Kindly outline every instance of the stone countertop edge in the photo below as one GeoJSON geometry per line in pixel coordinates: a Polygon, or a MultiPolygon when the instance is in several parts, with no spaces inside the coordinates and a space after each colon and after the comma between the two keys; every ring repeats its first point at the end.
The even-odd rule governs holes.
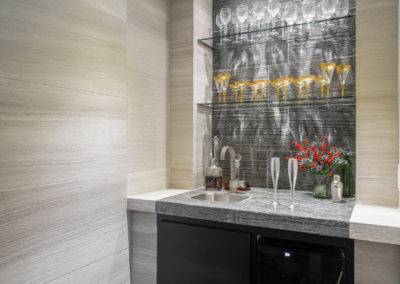
{"type": "Polygon", "coordinates": [[[396,245],[400,245],[400,208],[365,205],[356,204],[350,220],[350,238],[359,240],[383,243],[396,245]]]}
{"type": "Polygon", "coordinates": [[[238,203],[223,203],[208,201],[195,200],[190,197],[201,193],[210,192],[205,190],[195,190],[156,201],[156,213],[161,214],[183,217],[251,226],[257,227],[277,229],[321,235],[334,237],[349,238],[349,227],[350,219],[355,203],[355,199],[348,199],[341,203],[334,203],[330,200],[322,200],[313,198],[309,192],[296,191],[295,202],[295,208],[294,213],[290,211],[288,205],[290,201],[290,193],[286,190],[278,190],[278,201],[280,200],[282,205],[275,211],[272,206],[273,196],[272,190],[262,189],[254,189],[247,193],[251,198],[238,203]]]}
{"type": "Polygon", "coordinates": [[[187,192],[190,190],[176,189],[162,189],[164,190],[159,190],[127,196],[127,210],[142,212],[151,213],[156,213],[155,207],[156,208],[155,204],[157,200],[158,200],[187,192]]]}

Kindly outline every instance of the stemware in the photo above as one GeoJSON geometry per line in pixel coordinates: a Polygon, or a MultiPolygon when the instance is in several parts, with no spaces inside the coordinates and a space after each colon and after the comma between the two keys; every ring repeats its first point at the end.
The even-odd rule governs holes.
{"type": "Polygon", "coordinates": [[[282,84],[284,92],[284,96],[283,99],[286,100],[287,98],[287,88],[290,84],[291,83],[293,82],[293,78],[289,77],[281,77],[283,78],[278,78],[277,81],[280,81],[282,84]]]}
{"type": "Polygon", "coordinates": [[[325,97],[329,98],[330,96],[329,92],[330,90],[330,85],[334,71],[335,71],[336,64],[334,63],[323,63],[325,64],[321,64],[320,67],[322,71],[323,76],[325,80],[327,92],[327,96],[325,97]]]}
{"type": "MultiPolygon", "coordinates": [[[[238,7],[237,5],[236,12],[237,18],[240,24],[241,33],[245,32],[244,31],[244,22],[247,20],[248,16],[248,6],[246,5],[239,5],[238,7]]],[[[240,38],[243,39],[243,35],[242,34],[240,38]]]]}
{"type": "Polygon", "coordinates": [[[323,77],[317,77],[315,80],[315,82],[320,84],[321,95],[321,99],[325,98],[324,97],[324,89],[326,82],[325,78],[323,77]]]}
{"type": "Polygon", "coordinates": [[[296,79],[292,82],[298,87],[299,93],[299,97],[298,95],[299,103],[301,103],[301,101],[300,101],[302,98],[302,89],[305,84],[305,83],[302,79],[298,78],[299,79],[296,79]]]}
{"type": "Polygon", "coordinates": [[[221,83],[219,75],[217,76],[215,76],[214,79],[218,93],[219,99],[219,103],[221,103],[221,83]]]}
{"type": "Polygon", "coordinates": [[[235,83],[229,84],[229,87],[234,90],[235,100],[235,101],[237,104],[238,94],[239,87],[236,82],[235,83]]]}
{"type": "MultiPolygon", "coordinates": [[[[221,20],[219,12],[216,16],[216,25],[219,30],[219,36],[221,37],[223,32],[223,26],[221,20]]],[[[220,38],[220,42],[217,44],[221,45],[222,43],[221,44],[221,40],[220,38]]]]}
{"type": "MultiPolygon", "coordinates": [[[[295,24],[297,18],[298,10],[298,6],[296,3],[292,2],[289,2],[285,4],[285,19],[288,25],[291,26],[295,24]]],[[[293,27],[289,27],[289,34],[293,32],[293,27]]]]}
{"type": "Polygon", "coordinates": [[[223,102],[226,103],[226,93],[229,83],[229,82],[231,75],[226,73],[222,74],[220,74],[220,84],[223,94],[223,102]]]}
{"type": "MultiPolygon", "coordinates": [[[[258,31],[259,30],[261,29],[261,20],[263,19],[264,15],[264,6],[262,2],[257,2],[253,4],[253,14],[256,21],[258,31]]],[[[257,35],[260,36],[262,35],[257,35]]]]}
{"type": "Polygon", "coordinates": [[[313,75],[308,75],[304,76],[300,76],[299,79],[303,81],[305,85],[306,89],[306,99],[310,98],[309,97],[309,85],[317,78],[313,75]]]}
{"type": "Polygon", "coordinates": [[[277,80],[271,82],[271,84],[276,90],[276,100],[279,101],[280,91],[280,89],[282,86],[283,85],[282,82],[277,79],[277,80]]]}
{"type": "Polygon", "coordinates": [[[291,159],[288,159],[288,173],[290,186],[291,194],[291,203],[289,207],[293,212],[294,209],[294,195],[296,182],[298,169],[298,163],[297,159],[293,158],[289,158],[291,159]]]}
{"type": "Polygon", "coordinates": [[[257,85],[254,81],[253,83],[249,83],[249,86],[253,89],[254,93],[254,101],[256,104],[257,99],[257,95],[259,87],[258,84],[257,85]]]}
{"type": "Polygon", "coordinates": [[[235,35],[235,40],[232,42],[236,43],[240,43],[239,35],[240,31],[240,23],[237,17],[237,16],[236,12],[232,12],[232,24],[234,27],[233,32],[235,35]]]}
{"type": "Polygon", "coordinates": [[[255,82],[261,90],[261,101],[265,100],[264,99],[264,92],[265,88],[270,82],[270,80],[256,80],[255,82]]]}
{"type": "Polygon", "coordinates": [[[274,200],[273,205],[276,210],[277,204],[278,206],[277,197],[277,188],[279,176],[280,166],[280,160],[278,157],[275,157],[271,158],[271,174],[274,190],[274,200]]]}
{"type": "Polygon", "coordinates": [[[249,42],[254,42],[253,33],[250,33],[255,30],[254,25],[255,27],[256,21],[256,19],[253,12],[250,12],[247,19],[248,26],[249,38],[249,42]]]}
{"type": "MultiPolygon", "coordinates": [[[[332,18],[332,17],[335,13],[336,8],[337,0],[322,0],[322,6],[323,12],[326,18],[332,18]]],[[[330,27],[334,26],[334,24],[330,22],[329,22],[326,24],[330,27]]]]}
{"type": "Polygon", "coordinates": [[[316,0],[304,0],[302,4],[302,11],[304,20],[307,22],[307,30],[310,30],[311,28],[310,22],[314,19],[316,10],[315,1],[316,0]]]}
{"type": "MultiPolygon", "coordinates": [[[[227,27],[229,23],[231,20],[232,15],[231,14],[231,10],[232,9],[225,7],[220,10],[220,18],[223,25],[224,30],[224,34],[226,37],[227,33],[227,27]]],[[[225,37],[223,40],[225,41],[229,41],[229,39],[225,37]]]]}
{"type": "MultiPolygon", "coordinates": [[[[339,0],[336,7],[336,16],[339,17],[344,17],[348,15],[349,9],[349,0],[339,0]]],[[[348,28],[346,27],[348,26],[344,25],[344,19],[340,19],[340,23],[339,25],[340,29],[348,28]]]]}
{"type": "Polygon", "coordinates": [[[247,81],[240,81],[236,82],[237,85],[240,89],[240,100],[242,104],[243,101],[243,95],[244,87],[248,85],[250,83],[247,81]]]}
{"type": "Polygon", "coordinates": [[[341,85],[341,93],[342,99],[344,96],[344,91],[346,79],[351,67],[351,65],[339,65],[337,66],[336,67],[336,73],[337,71],[339,81],[341,85]]]}
{"type": "MultiPolygon", "coordinates": [[[[270,25],[274,28],[276,28],[276,17],[277,17],[280,10],[280,4],[279,0],[269,0],[268,5],[268,11],[271,18],[272,25],[270,25]]],[[[270,34],[273,36],[278,36],[279,34],[277,30],[275,29],[273,30],[272,30],[270,34]]]]}

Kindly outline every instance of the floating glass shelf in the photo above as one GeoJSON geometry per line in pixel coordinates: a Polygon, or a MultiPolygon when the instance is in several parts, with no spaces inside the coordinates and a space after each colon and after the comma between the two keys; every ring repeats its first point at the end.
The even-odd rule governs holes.
{"type": "MultiPolygon", "coordinates": [[[[270,28],[266,28],[258,30],[249,31],[237,33],[229,33],[226,35],[220,35],[207,38],[198,39],[199,42],[202,43],[211,48],[213,48],[215,42],[219,42],[224,39],[229,38],[235,43],[251,43],[251,42],[244,40],[240,42],[235,42],[234,37],[238,36],[243,37],[250,35],[258,35],[263,32],[272,31],[274,30],[279,31],[289,28],[305,27],[308,25],[312,26],[317,24],[324,23],[328,23],[337,22],[337,26],[339,25],[341,20],[353,18],[356,16],[354,15],[349,15],[344,17],[339,17],[322,20],[319,20],[308,23],[300,23],[292,25],[284,25],[270,28]]],[[[298,39],[302,37],[307,37],[307,31],[303,31],[303,36],[298,33],[290,37],[298,39]]],[[[336,32],[338,34],[342,33],[341,29],[340,31],[336,32]]],[[[257,40],[253,43],[260,43],[257,40]]],[[[260,41],[263,42],[263,40],[260,41]]]]}
{"type": "Polygon", "coordinates": [[[356,103],[356,96],[347,96],[343,97],[318,98],[300,99],[296,99],[278,100],[250,101],[237,102],[215,103],[201,103],[197,104],[198,106],[207,107],[215,109],[240,108],[245,107],[262,107],[266,108],[279,107],[286,107],[290,106],[297,107],[309,106],[328,105],[350,105],[356,103]]]}

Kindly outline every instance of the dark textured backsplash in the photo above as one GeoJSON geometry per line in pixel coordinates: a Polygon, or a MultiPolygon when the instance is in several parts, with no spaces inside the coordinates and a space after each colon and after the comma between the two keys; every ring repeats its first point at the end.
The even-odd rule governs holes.
{"type": "MultiPolygon", "coordinates": [[[[324,135],[328,135],[328,145],[346,148],[355,153],[356,110],[355,103],[328,103],[324,102],[314,106],[297,104],[289,106],[242,106],[230,108],[214,108],[212,117],[213,135],[219,137],[223,145],[231,145],[242,157],[241,168],[247,182],[256,187],[272,187],[272,182],[269,174],[270,158],[276,156],[281,158],[281,166],[279,188],[288,189],[287,167],[286,156],[293,156],[295,152],[291,142],[306,139],[310,141],[318,140],[324,135]]],[[[220,73],[232,73],[231,81],[253,81],[259,79],[267,79],[274,80],[280,77],[296,77],[311,74],[321,77],[320,64],[326,62],[333,62],[337,64],[351,64],[351,70],[346,81],[345,96],[355,96],[355,18],[351,17],[343,21],[348,28],[344,30],[331,29],[327,32],[322,33],[320,25],[312,25],[312,36],[298,35],[298,30],[286,40],[284,35],[280,40],[266,39],[256,43],[240,44],[229,43],[224,45],[218,45],[214,41],[213,66],[214,76],[220,73]]],[[[215,17],[221,8],[227,6],[234,10],[241,3],[252,5],[255,1],[239,1],[213,0],[214,31],[216,35],[215,17]]],[[[313,176],[299,170],[296,190],[311,190],[316,181],[313,176]]],[[[340,85],[335,71],[332,81],[330,96],[340,96],[340,85]]],[[[320,97],[320,91],[318,84],[312,83],[310,89],[310,97],[320,97]]],[[[221,161],[225,180],[229,180],[229,162],[221,161]]],[[[293,85],[287,91],[288,98],[295,98],[298,94],[297,86],[293,85]]],[[[265,92],[265,98],[271,99],[275,98],[275,90],[269,85],[265,92]]],[[[244,100],[252,100],[253,92],[246,86],[244,100]]],[[[234,101],[233,90],[227,92],[227,101],[234,101]]],[[[214,84],[213,95],[214,102],[218,102],[218,94],[214,84]]],[[[351,13],[355,15],[355,1],[350,1],[351,13]]],[[[335,26],[339,25],[339,21],[334,21],[335,26]]],[[[305,95],[305,88],[303,88],[303,98],[305,95]]]]}

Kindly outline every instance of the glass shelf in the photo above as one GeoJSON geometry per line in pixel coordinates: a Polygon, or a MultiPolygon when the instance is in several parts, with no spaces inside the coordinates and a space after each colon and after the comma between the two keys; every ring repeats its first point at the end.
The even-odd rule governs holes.
{"type": "MultiPolygon", "coordinates": [[[[340,21],[346,19],[350,19],[355,17],[355,15],[350,15],[343,17],[339,17],[322,20],[319,20],[308,23],[300,23],[292,25],[284,25],[271,28],[266,28],[258,30],[249,31],[238,33],[229,33],[226,35],[220,35],[207,38],[198,39],[199,42],[213,49],[214,42],[219,42],[224,39],[230,38],[234,43],[234,37],[239,36],[243,37],[249,35],[258,35],[261,33],[274,30],[279,31],[289,28],[305,27],[305,26],[309,25],[311,26],[322,23],[328,23],[336,22],[339,24],[340,21]]],[[[303,36],[298,33],[290,37],[298,39],[302,37],[307,37],[307,31],[303,31],[303,36]]],[[[238,43],[253,43],[248,41],[244,40],[238,43]]],[[[342,31],[338,31],[335,33],[339,34],[343,32],[342,31]]],[[[257,39],[254,43],[260,43],[257,39]]],[[[331,32],[329,33],[333,34],[336,32],[331,32]]]]}
{"type": "Polygon", "coordinates": [[[196,105],[215,109],[241,108],[246,107],[261,107],[265,108],[282,107],[289,107],[287,106],[297,107],[325,105],[350,105],[355,104],[356,100],[356,96],[347,96],[343,97],[338,97],[322,98],[297,99],[278,100],[250,101],[239,102],[213,103],[200,103],[196,105]]]}

